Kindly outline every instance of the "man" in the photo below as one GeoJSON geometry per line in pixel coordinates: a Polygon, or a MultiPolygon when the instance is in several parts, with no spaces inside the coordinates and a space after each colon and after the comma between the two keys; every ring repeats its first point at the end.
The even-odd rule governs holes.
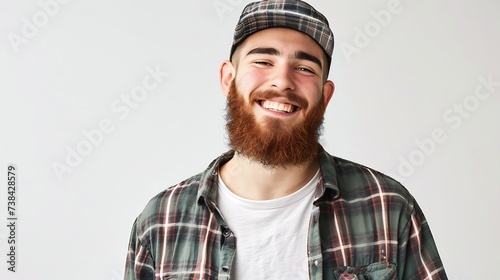
{"type": "Polygon", "coordinates": [[[420,208],[406,189],[394,180],[372,169],[328,154],[318,143],[325,110],[334,92],[334,83],[327,79],[333,50],[333,35],[326,18],[305,2],[289,0],[252,2],[245,7],[236,27],[230,60],[223,62],[220,71],[220,87],[227,97],[227,129],[232,150],[215,159],[205,171],[163,191],[152,199],[133,224],[124,279],[423,279],[447,279],[428,225],[420,208]]]}

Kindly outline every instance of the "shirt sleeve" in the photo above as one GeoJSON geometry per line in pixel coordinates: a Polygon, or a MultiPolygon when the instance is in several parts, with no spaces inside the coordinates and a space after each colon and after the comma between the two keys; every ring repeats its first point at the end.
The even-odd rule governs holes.
{"type": "Polygon", "coordinates": [[[154,261],[148,246],[144,246],[139,238],[137,230],[137,218],[133,225],[129,243],[128,251],[125,269],[124,278],[126,280],[154,280],[155,276],[154,261]]]}
{"type": "Polygon", "coordinates": [[[434,240],[428,224],[420,207],[415,202],[415,206],[411,212],[405,227],[403,228],[399,243],[398,254],[398,279],[405,280],[439,280],[448,279],[447,277],[434,240]]]}

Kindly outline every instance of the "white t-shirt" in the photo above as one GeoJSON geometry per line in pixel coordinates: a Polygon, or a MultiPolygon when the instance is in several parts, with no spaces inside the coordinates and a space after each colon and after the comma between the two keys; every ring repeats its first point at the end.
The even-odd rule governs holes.
{"type": "Polygon", "coordinates": [[[319,169],[315,176],[303,187],[294,193],[282,198],[267,200],[249,200],[240,197],[231,192],[219,176],[219,185],[218,206],[229,227],[236,237],[236,253],[234,265],[231,274],[231,279],[241,280],[270,279],[308,279],[307,243],[309,223],[315,189],[319,178],[319,169]]]}

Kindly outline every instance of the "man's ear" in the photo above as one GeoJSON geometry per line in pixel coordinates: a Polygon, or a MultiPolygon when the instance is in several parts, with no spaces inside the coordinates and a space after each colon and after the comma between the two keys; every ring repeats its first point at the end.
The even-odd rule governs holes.
{"type": "Polygon", "coordinates": [[[232,82],[235,77],[235,68],[233,63],[227,60],[225,62],[224,60],[220,68],[219,76],[220,86],[223,94],[227,97],[229,92],[230,88],[232,82]]]}
{"type": "Polygon", "coordinates": [[[333,82],[330,80],[328,80],[324,83],[323,88],[323,96],[326,107],[327,107],[333,95],[335,90],[335,86],[333,82]]]}

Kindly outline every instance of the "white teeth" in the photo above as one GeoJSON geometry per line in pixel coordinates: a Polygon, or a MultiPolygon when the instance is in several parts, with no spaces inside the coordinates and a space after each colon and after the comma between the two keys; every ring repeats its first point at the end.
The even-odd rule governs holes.
{"type": "Polygon", "coordinates": [[[269,101],[268,102],[267,100],[262,102],[262,107],[267,108],[265,109],[276,111],[286,112],[288,113],[293,112],[293,108],[294,106],[290,104],[287,104],[269,101]]]}

